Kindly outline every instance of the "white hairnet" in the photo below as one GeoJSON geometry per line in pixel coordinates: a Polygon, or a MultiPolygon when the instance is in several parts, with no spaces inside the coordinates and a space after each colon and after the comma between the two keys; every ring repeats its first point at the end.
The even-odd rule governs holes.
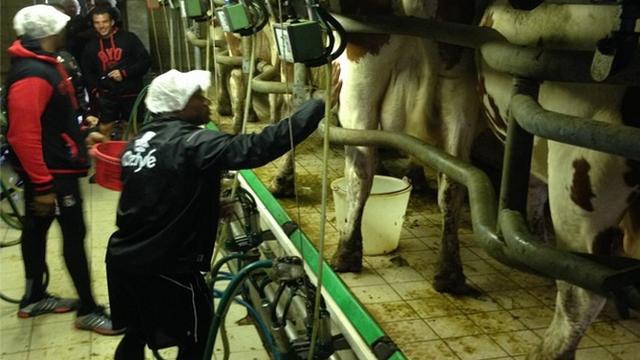
{"type": "Polygon", "coordinates": [[[13,20],[14,28],[18,36],[26,35],[34,39],[39,39],[56,34],[63,30],[63,29],[71,18],[52,6],[40,4],[30,6],[23,8],[17,12],[13,20]]]}
{"type": "Polygon", "coordinates": [[[199,90],[205,91],[209,88],[211,75],[210,71],[196,70],[184,73],[176,70],[171,70],[156,77],[150,84],[146,98],[145,103],[149,111],[153,113],[163,113],[179,111],[184,109],[188,101],[195,92],[199,90]]]}

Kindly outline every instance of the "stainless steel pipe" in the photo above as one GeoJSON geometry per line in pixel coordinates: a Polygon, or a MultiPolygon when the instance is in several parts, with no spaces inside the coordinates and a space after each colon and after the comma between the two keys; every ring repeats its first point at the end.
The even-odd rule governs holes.
{"type": "Polygon", "coordinates": [[[531,96],[518,94],[513,96],[510,107],[513,118],[528,132],[537,136],[564,143],[622,156],[631,159],[640,160],[640,128],[622,125],[614,125],[595,120],[575,117],[545,110],[531,96]]]}
{"type": "Polygon", "coordinates": [[[251,84],[252,90],[259,93],[280,94],[288,94],[292,93],[293,89],[292,85],[290,84],[277,81],[272,81],[270,80],[279,74],[279,69],[273,66],[268,64],[264,64],[261,69],[262,73],[253,78],[251,84]]]}
{"type": "Polygon", "coordinates": [[[226,50],[218,50],[220,51],[216,51],[215,55],[216,59],[216,63],[223,65],[236,66],[241,66],[242,64],[242,56],[230,56],[225,54],[227,54],[226,50]]]}
{"type": "MultiPolygon", "coordinates": [[[[422,164],[433,168],[448,175],[457,182],[467,187],[471,212],[473,230],[477,235],[482,247],[492,256],[502,262],[522,269],[522,264],[516,263],[504,255],[504,242],[496,235],[497,217],[497,205],[495,193],[490,181],[486,174],[472,165],[420,140],[415,137],[399,132],[372,130],[360,130],[348,129],[332,126],[330,130],[330,141],[334,144],[357,146],[378,146],[392,148],[414,156],[422,164]]],[[[321,127],[326,126],[322,122],[321,127]]]]}
{"type": "MultiPolygon", "coordinates": [[[[340,128],[332,126],[330,132],[330,141],[335,144],[358,146],[379,146],[392,148],[413,156],[422,164],[433,168],[448,175],[457,182],[467,187],[471,212],[473,230],[477,240],[487,253],[498,260],[510,266],[526,271],[545,275],[552,278],[561,279],[601,294],[611,296],[611,291],[615,288],[633,283],[637,277],[626,277],[618,270],[607,267],[589,259],[553,248],[540,242],[528,229],[522,215],[517,211],[506,209],[500,212],[500,228],[505,238],[506,242],[497,234],[497,209],[494,191],[486,174],[472,165],[429,145],[414,137],[403,133],[374,130],[357,130],[340,128]]],[[[640,277],[640,269],[634,272],[640,277]]]]}

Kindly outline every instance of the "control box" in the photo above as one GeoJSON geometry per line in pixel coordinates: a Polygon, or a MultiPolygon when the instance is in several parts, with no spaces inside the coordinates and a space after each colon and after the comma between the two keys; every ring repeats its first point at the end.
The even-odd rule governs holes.
{"type": "Polygon", "coordinates": [[[325,52],[325,48],[323,42],[323,29],[317,21],[306,21],[300,21],[279,23],[273,24],[274,33],[278,49],[279,57],[283,60],[289,62],[297,62],[302,63],[322,57],[325,52]]]}
{"type": "Polygon", "coordinates": [[[219,20],[223,31],[228,32],[236,32],[250,28],[252,26],[247,9],[243,4],[228,4],[216,10],[216,16],[219,20]]]}

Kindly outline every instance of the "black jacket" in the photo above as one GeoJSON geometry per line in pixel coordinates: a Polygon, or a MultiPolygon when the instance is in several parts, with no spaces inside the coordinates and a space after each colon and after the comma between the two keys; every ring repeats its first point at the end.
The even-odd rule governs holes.
{"type": "Polygon", "coordinates": [[[142,43],[136,35],[132,33],[116,29],[110,37],[104,39],[96,37],[84,47],[81,63],[81,68],[90,94],[94,96],[99,92],[100,96],[116,97],[131,96],[137,96],[143,86],[143,78],[149,69],[151,62],[150,56],[142,43]],[[124,79],[120,82],[116,82],[106,75],[116,69],[121,71],[124,79]]]}
{"type": "Polygon", "coordinates": [[[84,137],[76,118],[78,106],[74,88],[65,70],[55,54],[43,52],[36,42],[24,39],[15,41],[9,49],[12,63],[7,78],[6,88],[8,89],[7,98],[8,129],[7,140],[11,147],[10,158],[14,166],[34,187],[39,195],[52,191],[54,176],[85,176],[89,165],[84,137]]]}
{"type": "MultiPolygon", "coordinates": [[[[232,135],[200,128],[176,118],[158,118],[144,127],[139,135],[129,143],[121,158],[123,188],[117,211],[117,230],[110,238],[106,259],[110,266],[141,273],[168,273],[202,271],[209,271],[218,222],[220,187],[220,178],[222,170],[232,170],[262,166],[282,155],[290,149],[289,120],[284,120],[265,128],[260,134],[232,135]]],[[[294,143],[299,143],[313,132],[323,115],[324,105],[320,100],[310,100],[290,117],[294,143]]]]}

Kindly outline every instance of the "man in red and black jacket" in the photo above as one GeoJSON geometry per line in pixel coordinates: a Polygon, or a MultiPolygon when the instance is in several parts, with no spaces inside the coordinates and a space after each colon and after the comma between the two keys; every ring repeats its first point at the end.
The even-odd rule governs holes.
{"type": "Polygon", "coordinates": [[[98,113],[100,133],[108,137],[112,135],[114,122],[119,120],[127,122],[136,98],[143,87],[143,78],[149,69],[151,62],[150,56],[142,43],[135,34],[120,29],[115,26],[114,11],[108,7],[96,7],[91,13],[92,23],[97,36],[85,46],[82,57],[81,66],[90,95],[92,106],[98,104],[98,113]]]}
{"type": "Polygon", "coordinates": [[[8,128],[7,139],[10,146],[10,161],[25,182],[25,215],[22,232],[21,244],[26,276],[25,294],[21,300],[18,317],[26,318],[48,313],[58,313],[70,311],[77,308],[78,314],[75,324],[77,328],[110,335],[122,332],[113,329],[110,317],[94,301],[84,245],[86,231],[78,178],[86,175],[89,166],[86,145],[101,138],[83,134],[76,118],[77,101],[74,88],[56,53],[64,43],[63,28],[70,18],[49,5],[35,5],[21,9],[14,18],[14,28],[21,38],[15,41],[8,50],[11,56],[11,67],[7,76],[7,89],[6,106],[8,118],[8,128]],[[46,235],[54,219],[58,220],[63,236],[63,254],[66,264],[80,300],[59,298],[47,293],[43,285],[46,262],[46,235]]]}

